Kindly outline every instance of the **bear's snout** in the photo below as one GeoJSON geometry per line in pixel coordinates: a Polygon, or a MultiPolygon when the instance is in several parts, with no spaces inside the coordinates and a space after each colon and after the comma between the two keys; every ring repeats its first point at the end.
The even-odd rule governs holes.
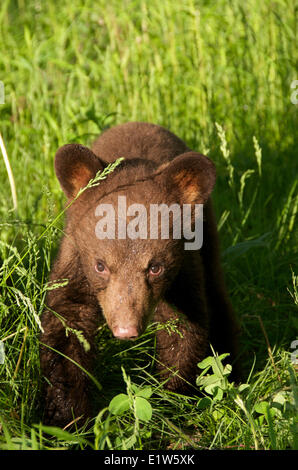
{"type": "Polygon", "coordinates": [[[139,335],[137,328],[135,326],[119,327],[117,326],[113,331],[113,335],[117,338],[123,340],[131,340],[136,339],[139,335]]]}
{"type": "Polygon", "coordinates": [[[145,283],[135,279],[125,279],[124,277],[114,274],[111,278],[109,284],[105,290],[98,292],[97,299],[106,322],[114,337],[123,340],[132,340],[136,339],[143,333],[149,322],[155,303],[150,302],[150,297],[145,283]]]}

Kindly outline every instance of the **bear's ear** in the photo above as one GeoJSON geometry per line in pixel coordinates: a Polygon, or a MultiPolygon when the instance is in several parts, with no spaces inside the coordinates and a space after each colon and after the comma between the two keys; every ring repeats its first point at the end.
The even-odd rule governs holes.
{"type": "Polygon", "coordinates": [[[204,204],[208,199],[214,186],[216,178],[216,172],[214,163],[207,157],[196,152],[191,151],[180,155],[170,162],[165,168],[161,175],[168,191],[175,194],[175,196],[180,204],[204,204]]]}
{"type": "Polygon", "coordinates": [[[72,198],[76,196],[79,190],[87,185],[90,179],[94,178],[97,172],[104,169],[105,163],[98,158],[89,148],[79,144],[67,144],[58,149],[55,158],[55,170],[57,177],[64,192],[68,198],[72,198]]]}

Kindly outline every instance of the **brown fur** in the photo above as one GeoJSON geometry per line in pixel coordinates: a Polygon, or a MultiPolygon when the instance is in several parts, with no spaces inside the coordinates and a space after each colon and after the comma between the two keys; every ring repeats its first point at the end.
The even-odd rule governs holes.
{"type": "Polygon", "coordinates": [[[162,127],[144,123],[127,123],[104,132],[93,145],[92,150],[77,144],[66,145],[58,150],[55,161],[56,174],[65,193],[70,201],[95,173],[120,156],[125,161],[97,187],[86,190],[68,209],[65,235],[61,242],[60,251],[51,273],[50,280],[68,279],[68,284],[49,292],[47,304],[42,320],[44,331],[41,337],[41,352],[41,367],[49,382],[45,390],[45,421],[52,424],[64,425],[75,417],[90,415],[87,375],[73,363],[53,351],[57,350],[90,371],[95,356],[94,339],[99,322],[104,318],[115,335],[127,328],[132,336],[140,336],[151,319],[162,322],[177,318],[182,336],[161,330],[156,334],[161,377],[168,380],[166,385],[169,389],[182,392],[187,389],[186,381],[193,383],[197,372],[197,363],[209,353],[209,342],[219,352],[230,352],[234,361],[237,354],[237,326],[225,287],[219,259],[218,238],[210,197],[215,180],[214,164],[206,157],[192,151],[177,137],[162,127]],[[112,203],[116,207],[118,195],[127,196],[127,204],[140,203],[146,206],[153,203],[179,204],[204,203],[204,243],[200,251],[184,251],[183,240],[152,240],[148,239],[100,240],[95,237],[95,209],[99,203],[112,203]],[[65,333],[65,326],[82,331],[91,349],[87,352],[72,332],[65,333]],[[153,262],[162,266],[162,273],[156,278],[148,268],[153,262]],[[102,273],[97,273],[94,267],[99,260],[108,268],[102,273]],[[179,372],[173,377],[171,369],[179,372]]]}

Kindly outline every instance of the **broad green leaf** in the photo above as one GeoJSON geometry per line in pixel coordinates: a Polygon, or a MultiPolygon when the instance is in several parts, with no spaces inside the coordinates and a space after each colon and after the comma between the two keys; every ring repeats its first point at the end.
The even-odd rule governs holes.
{"type": "Polygon", "coordinates": [[[250,385],[245,383],[244,384],[240,384],[238,388],[238,390],[240,393],[248,389],[249,387],[250,389],[250,385]]]}
{"type": "Polygon", "coordinates": [[[212,413],[213,418],[217,421],[223,418],[224,414],[224,411],[220,410],[214,410],[212,413]]]}
{"type": "Polygon", "coordinates": [[[223,396],[223,392],[222,388],[218,387],[216,387],[214,392],[213,395],[214,399],[218,401],[222,400],[223,396]]]}
{"type": "Polygon", "coordinates": [[[219,378],[221,378],[222,377],[224,368],[219,358],[212,358],[214,359],[212,365],[212,369],[214,374],[219,378]]]}
{"type": "Polygon", "coordinates": [[[288,392],[284,391],[280,391],[275,395],[273,399],[273,403],[277,403],[283,405],[286,401],[288,397],[288,392]]]}
{"type": "Polygon", "coordinates": [[[197,408],[202,410],[207,408],[211,405],[212,401],[211,398],[207,397],[204,397],[200,399],[197,404],[197,408]]]}
{"type": "Polygon", "coordinates": [[[201,385],[205,387],[216,383],[218,386],[220,382],[220,381],[219,377],[217,375],[213,374],[212,374],[205,377],[201,378],[200,382],[198,379],[197,384],[200,385],[201,385]]]}
{"type": "Polygon", "coordinates": [[[112,399],[109,405],[109,410],[112,414],[117,415],[121,415],[125,413],[130,407],[130,401],[128,395],[124,394],[119,394],[112,399]]]}
{"type": "Polygon", "coordinates": [[[140,397],[136,397],[135,400],[135,409],[137,418],[138,418],[144,421],[148,421],[151,419],[152,415],[152,408],[149,402],[144,398],[140,397]]]}
{"type": "Polygon", "coordinates": [[[224,376],[229,375],[231,374],[232,370],[232,365],[228,364],[224,367],[223,374],[224,376]]]}
{"type": "Polygon", "coordinates": [[[138,396],[145,398],[150,398],[153,392],[151,386],[138,387],[137,385],[133,384],[132,383],[131,387],[137,397],[138,396]]]}
{"type": "Polygon", "coordinates": [[[137,440],[135,435],[132,435],[123,442],[123,447],[126,449],[131,449],[134,445],[136,443],[136,439],[137,440]]]}
{"type": "Polygon", "coordinates": [[[224,353],[220,355],[219,354],[218,358],[221,362],[222,361],[229,356],[230,356],[230,353],[224,353]]]}
{"type": "Polygon", "coordinates": [[[209,356],[202,361],[197,364],[200,369],[204,369],[208,367],[212,366],[213,361],[213,357],[211,356],[209,356]]]}
{"type": "Polygon", "coordinates": [[[265,416],[268,406],[269,408],[269,403],[265,401],[261,401],[263,402],[257,403],[254,407],[255,411],[261,414],[264,414],[265,416]]]}
{"type": "Polygon", "coordinates": [[[132,448],[136,442],[136,437],[134,434],[124,440],[122,436],[121,437],[117,436],[117,437],[115,440],[116,447],[123,450],[128,450],[132,448]]]}
{"type": "Polygon", "coordinates": [[[150,398],[153,392],[151,386],[145,386],[145,387],[138,389],[136,393],[136,396],[146,398],[150,398]]]}
{"type": "Polygon", "coordinates": [[[219,399],[221,399],[223,394],[223,393],[220,387],[219,386],[219,382],[217,382],[212,384],[211,384],[205,387],[206,394],[207,393],[215,396],[214,397],[214,398],[219,399]]]}

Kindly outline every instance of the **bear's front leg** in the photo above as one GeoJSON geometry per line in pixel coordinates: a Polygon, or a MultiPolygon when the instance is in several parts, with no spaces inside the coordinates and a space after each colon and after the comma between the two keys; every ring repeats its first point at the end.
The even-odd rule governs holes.
{"type": "Polygon", "coordinates": [[[157,332],[157,367],[160,373],[161,380],[166,380],[165,387],[170,390],[179,393],[187,393],[195,383],[195,380],[199,370],[197,364],[208,354],[209,340],[209,331],[208,324],[205,319],[201,322],[195,321],[182,314],[173,306],[164,301],[159,303],[155,315],[155,320],[161,323],[165,323],[174,319],[174,328],[163,328],[157,332]]]}
{"type": "Polygon", "coordinates": [[[61,305],[53,305],[50,310],[45,311],[42,317],[43,334],[40,339],[40,360],[43,373],[47,381],[44,391],[45,398],[44,422],[51,425],[64,426],[69,423],[75,418],[82,417],[86,419],[90,414],[90,406],[88,398],[88,390],[89,380],[85,371],[90,371],[94,350],[94,339],[98,324],[99,312],[94,308],[84,305],[65,302],[61,305]]]}

